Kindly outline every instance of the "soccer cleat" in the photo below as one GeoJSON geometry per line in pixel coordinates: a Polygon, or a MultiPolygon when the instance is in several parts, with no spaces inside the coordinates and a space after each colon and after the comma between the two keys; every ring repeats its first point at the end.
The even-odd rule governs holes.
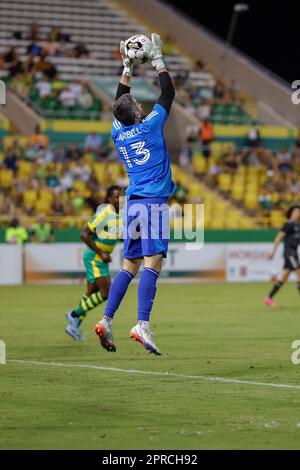
{"type": "Polygon", "coordinates": [[[277,305],[273,300],[271,297],[265,297],[264,300],[265,305],[269,306],[273,308],[276,308],[277,306],[277,305]]]}
{"type": "Polygon", "coordinates": [[[106,320],[101,320],[101,321],[97,323],[94,329],[95,332],[99,338],[101,346],[106,350],[110,352],[116,352],[116,347],[113,340],[112,328],[108,324],[106,320]]]}
{"type": "Polygon", "coordinates": [[[156,355],[161,355],[161,353],[153,341],[152,336],[151,330],[148,328],[143,328],[138,322],[138,324],[134,326],[131,330],[129,335],[132,340],[137,341],[144,346],[145,349],[152,353],[156,355]]]}
{"type": "Polygon", "coordinates": [[[65,332],[75,340],[77,341],[81,341],[82,339],[80,328],[80,321],[79,319],[72,316],[70,311],[66,314],[66,318],[68,322],[68,324],[65,330],[65,332]]]}

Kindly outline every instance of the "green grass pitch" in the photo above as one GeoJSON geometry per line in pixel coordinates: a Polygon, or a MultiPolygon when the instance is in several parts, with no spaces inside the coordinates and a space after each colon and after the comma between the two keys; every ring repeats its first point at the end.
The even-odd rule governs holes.
{"type": "Polygon", "coordinates": [[[85,342],[77,343],[65,334],[65,311],[76,304],[82,291],[82,286],[29,286],[0,288],[0,338],[6,342],[8,363],[0,366],[0,449],[299,449],[300,435],[300,389],[278,388],[262,385],[206,381],[198,378],[131,374],[118,371],[14,363],[10,360],[29,360],[112,367],[129,370],[169,372],[193,376],[213,376],[267,383],[300,385],[300,367],[291,364],[291,343],[300,337],[299,307],[300,301],[295,284],[290,284],[282,290],[277,299],[281,306],[278,310],[270,310],[262,305],[262,298],[269,286],[265,284],[217,284],[160,284],[152,316],[152,326],[155,333],[155,339],[163,354],[160,358],[148,355],[140,345],[128,339],[129,328],[135,324],[136,298],[136,286],[132,285],[114,323],[114,332],[117,348],[115,355],[100,349],[92,328],[104,308],[91,312],[84,325],[85,342]]]}

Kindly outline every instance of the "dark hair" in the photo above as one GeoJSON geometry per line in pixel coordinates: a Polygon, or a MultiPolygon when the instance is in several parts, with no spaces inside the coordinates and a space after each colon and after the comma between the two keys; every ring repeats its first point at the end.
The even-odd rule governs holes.
{"type": "Polygon", "coordinates": [[[110,198],[113,196],[114,191],[121,191],[121,188],[117,185],[111,185],[107,190],[105,198],[105,203],[108,203],[110,198]]]}
{"type": "Polygon", "coordinates": [[[300,211],[300,205],[293,205],[287,210],[286,215],[286,216],[289,220],[290,218],[291,217],[293,212],[295,209],[299,209],[300,211]]]}
{"type": "Polygon", "coordinates": [[[135,122],[135,116],[136,108],[132,97],[128,92],[119,97],[116,101],[113,106],[113,114],[116,119],[126,126],[132,126],[135,122]]]}

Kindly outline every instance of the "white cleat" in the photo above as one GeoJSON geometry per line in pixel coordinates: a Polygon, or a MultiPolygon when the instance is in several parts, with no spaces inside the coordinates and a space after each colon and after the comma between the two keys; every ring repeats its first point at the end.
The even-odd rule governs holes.
{"type": "Polygon", "coordinates": [[[130,331],[129,335],[132,340],[137,341],[144,346],[145,349],[152,353],[156,355],[161,355],[161,353],[153,341],[152,336],[152,334],[150,328],[146,328],[142,327],[139,323],[133,327],[130,331]]]}
{"type": "Polygon", "coordinates": [[[69,312],[66,314],[66,318],[68,322],[68,324],[65,330],[65,332],[75,340],[77,341],[81,341],[82,339],[82,337],[80,329],[80,322],[78,318],[74,318],[71,314],[71,312],[69,312]]]}
{"type": "Polygon", "coordinates": [[[94,330],[96,334],[99,338],[101,346],[106,350],[109,352],[116,352],[116,346],[114,342],[112,330],[112,328],[105,319],[102,319],[101,321],[96,324],[94,330]]]}

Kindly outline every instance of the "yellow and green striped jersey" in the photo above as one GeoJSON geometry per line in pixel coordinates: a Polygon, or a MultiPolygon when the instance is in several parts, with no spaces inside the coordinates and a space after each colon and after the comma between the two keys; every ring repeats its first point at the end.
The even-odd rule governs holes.
{"type": "MultiPolygon", "coordinates": [[[[116,212],[114,207],[110,204],[104,204],[98,207],[96,212],[87,224],[90,230],[93,234],[92,238],[98,248],[105,253],[112,253],[113,250],[117,242],[120,238],[122,230],[122,218],[121,214],[116,212]]],[[[101,257],[92,250],[87,247],[85,251],[85,255],[89,255],[94,257],[95,261],[102,261],[101,257]]]]}

